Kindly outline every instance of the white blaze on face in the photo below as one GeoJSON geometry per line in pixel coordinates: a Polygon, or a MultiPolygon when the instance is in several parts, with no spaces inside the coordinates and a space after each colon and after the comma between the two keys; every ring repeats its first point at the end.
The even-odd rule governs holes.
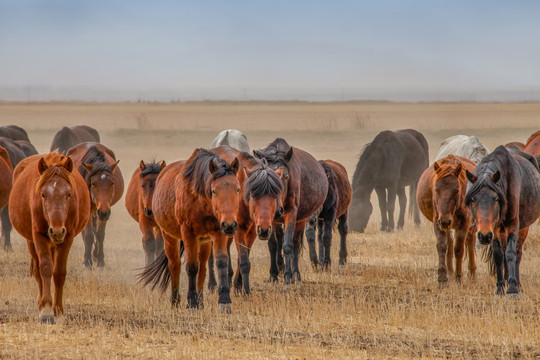
{"type": "Polygon", "coordinates": [[[106,175],[104,174],[103,175],[102,173],[101,178],[103,181],[106,177],[106,175]]]}

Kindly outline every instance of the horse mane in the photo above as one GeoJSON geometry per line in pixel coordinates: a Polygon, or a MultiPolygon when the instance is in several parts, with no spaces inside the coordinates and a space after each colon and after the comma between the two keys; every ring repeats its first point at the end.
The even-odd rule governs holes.
{"type": "Polygon", "coordinates": [[[250,171],[247,178],[244,183],[244,197],[245,201],[249,201],[249,198],[258,199],[268,195],[277,198],[283,187],[280,177],[272,170],[268,166],[268,162],[264,159],[250,171]]]}
{"type": "MultiPolygon", "coordinates": [[[[493,162],[484,162],[479,164],[477,168],[479,174],[476,181],[472,183],[470,187],[467,191],[465,198],[465,203],[468,207],[473,197],[485,187],[491,190],[496,193],[499,198],[501,204],[500,209],[502,215],[503,211],[506,207],[506,195],[499,186],[492,181],[490,176],[500,170],[493,162]]],[[[505,181],[502,170],[501,172],[501,178],[499,182],[505,181]]]]}
{"type": "Polygon", "coordinates": [[[222,158],[215,154],[203,148],[198,148],[194,153],[187,161],[184,169],[183,176],[191,185],[196,194],[211,197],[211,191],[209,179],[215,180],[226,175],[235,175],[231,165],[222,158]],[[209,165],[212,160],[217,164],[217,168],[212,174],[209,170],[209,165]]]}
{"type": "MultiPolygon", "coordinates": [[[[441,160],[438,161],[439,169],[435,173],[436,175],[433,180],[433,185],[438,180],[455,174],[456,166],[462,163],[453,155],[448,155],[450,156],[446,157],[447,160],[441,163],[441,160]]],[[[461,170],[458,176],[458,179],[461,187],[467,184],[467,179],[465,169],[463,165],[461,170]]]]}
{"type": "Polygon", "coordinates": [[[35,187],[35,193],[38,194],[43,185],[51,179],[56,176],[58,176],[67,181],[73,189],[75,187],[71,173],[66,169],[63,166],[66,157],[56,152],[44,156],[45,161],[48,167],[40,176],[37,181],[35,187]]]}
{"type": "Polygon", "coordinates": [[[88,180],[89,179],[96,174],[102,172],[106,172],[112,174],[112,170],[110,166],[106,163],[106,159],[105,154],[101,151],[93,144],[87,151],[81,160],[81,164],[79,167],[79,171],[83,177],[88,180]],[[89,172],[83,164],[87,164],[92,166],[92,170],[89,172]]]}
{"type": "Polygon", "coordinates": [[[146,166],[141,170],[140,176],[143,178],[149,175],[154,174],[158,174],[162,171],[161,165],[160,163],[156,163],[154,159],[152,162],[143,164],[146,166]]]}
{"type": "Polygon", "coordinates": [[[273,142],[268,145],[265,149],[257,151],[259,154],[267,160],[269,164],[275,165],[279,165],[287,168],[287,162],[284,157],[291,148],[287,141],[282,138],[276,138],[273,142]]]}

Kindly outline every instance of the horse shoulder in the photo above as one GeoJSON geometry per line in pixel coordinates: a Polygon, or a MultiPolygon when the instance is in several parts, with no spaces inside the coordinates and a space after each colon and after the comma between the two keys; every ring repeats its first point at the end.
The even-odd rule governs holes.
{"type": "Polygon", "coordinates": [[[127,210],[131,217],[138,221],[139,219],[139,214],[142,202],[142,196],[140,188],[140,169],[136,169],[133,174],[126,191],[125,200],[125,205],[127,210]]]}

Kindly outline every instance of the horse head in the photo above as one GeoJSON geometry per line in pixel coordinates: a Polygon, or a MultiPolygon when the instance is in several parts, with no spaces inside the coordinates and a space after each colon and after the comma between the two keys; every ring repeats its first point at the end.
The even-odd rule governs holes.
{"type": "Polygon", "coordinates": [[[116,181],[113,172],[118,164],[119,160],[109,166],[105,163],[100,163],[90,164],[84,163],[82,164],[87,171],[85,179],[89,187],[91,199],[97,210],[97,215],[100,220],[105,221],[109,219],[111,212],[111,208],[115,192],[116,181]]]}
{"type": "Polygon", "coordinates": [[[156,181],[158,176],[161,171],[166,165],[165,161],[161,161],[160,163],[145,163],[141,159],[140,166],[140,180],[141,184],[142,196],[143,210],[146,217],[151,218],[153,217],[152,204],[152,200],[154,192],[155,186],[156,181]]]}
{"type": "Polygon", "coordinates": [[[452,226],[455,213],[459,209],[462,192],[462,185],[465,185],[466,180],[462,171],[463,167],[461,163],[456,164],[441,161],[441,165],[436,161],[433,166],[435,173],[433,184],[433,206],[437,215],[437,219],[433,219],[442,231],[448,231],[452,226]]]}
{"type": "Polygon", "coordinates": [[[219,222],[222,232],[226,235],[233,236],[238,227],[237,219],[240,197],[240,185],[236,175],[239,168],[239,160],[236,158],[229,164],[222,159],[215,157],[218,159],[212,159],[209,163],[209,171],[211,175],[210,188],[211,206],[216,218],[219,222]]]}

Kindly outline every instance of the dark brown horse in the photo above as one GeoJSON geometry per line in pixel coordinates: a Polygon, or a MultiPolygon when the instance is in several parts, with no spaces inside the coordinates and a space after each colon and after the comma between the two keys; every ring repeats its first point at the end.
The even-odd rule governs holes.
{"type": "Polygon", "coordinates": [[[478,231],[477,235],[479,244],[490,245],[497,277],[497,294],[504,295],[505,280],[503,274],[504,260],[508,266],[508,295],[517,296],[520,290],[519,269],[522,253],[522,248],[527,236],[529,227],[540,215],[540,174],[536,159],[528,154],[517,151],[509,151],[503,146],[499,146],[479,163],[473,173],[467,171],[467,177],[471,184],[468,189],[465,200],[467,205],[471,211],[478,231]]]}
{"type": "Polygon", "coordinates": [[[343,165],[331,160],[325,160],[320,162],[324,169],[328,179],[328,191],[326,199],[321,209],[311,216],[306,227],[306,236],[309,247],[310,257],[312,264],[316,269],[319,264],[326,270],[331,264],[330,253],[332,238],[332,231],[337,218],[340,237],[339,265],[343,266],[346,262],[347,256],[346,238],[348,233],[348,226],[347,222],[348,210],[352,195],[352,189],[348,179],[348,175],[346,170],[343,165]],[[317,253],[315,247],[315,238],[316,226],[318,227],[319,256],[317,259],[317,253]]]}
{"type": "Polygon", "coordinates": [[[202,303],[202,294],[206,272],[206,266],[212,247],[215,255],[219,281],[218,288],[220,310],[230,312],[231,305],[228,271],[229,258],[227,250],[228,240],[236,231],[238,227],[237,216],[240,199],[240,185],[236,176],[240,164],[236,158],[230,163],[218,156],[204,149],[196,149],[188,160],[173,163],[165,167],[159,175],[154,193],[153,208],[155,221],[161,228],[164,239],[165,251],[139,275],[145,285],[153,282],[153,289],[159,284],[164,291],[170,281],[172,305],[178,306],[180,302],[179,287],[181,253],[185,250],[186,271],[189,279],[187,299],[187,308],[198,308],[202,303]]]}
{"type": "Polygon", "coordinates": [[[141,160],[140,164],[133,174],[130,182],[127,188],[125,199],[125,205],[129,213],[134,220],[138,222],[141,231],[143,235],[142,239],[142,243],[145,254],[145,265],[147,266],[155,260],[155,255],[160,254],[163,250],[163,239],[160,228],[155,221],[152,209],[152,200],[156,181],[159,174],[166,165],[165,161],[161,161],[160,163],[150,162],[145,163],[141,160]]]}
{"type": "Polygon", "coordinates": [[[90,193],[91,203],[91,219],[83,232],[83,237],[85,248],[84,265],[88,268],[92,268],[93,258],[97,263],[97,267],[104,267],[104,247],[105,231],[106,225],[111,213],[111,207],[119,201],[123,193],[124,187],[123,177],[114,154],[110,149],[101,144],[87,142],[75,146],[68,151],[68,155],[72,157],[75,167],[85,180],[90,193]]]}
{"type": "Polygon", "coordinates": [[[465,197],[467,185],[466,171],[472,172],[476,166],[474,162],[466,158],[452,155],[448,155],[434,163],[432,167],[428,167],[421,176],[418,183],[416,200],[420,210],[427,219],[432,222],[437,241],[437,246],[439,262],[438,267],[438,281],[440,286],[445,286],[448,282],[447,272],[453,273],[453,258],[455,254],[456,264],[455,279],[459,282],[462,277],[462,264],[465,246],[467,247],[469,261],[468,266],[470,276],[474,277],[476,269],[474,242],[475,229],[472,217],[465,204],[465,197]],[[454,229],[455,245],[452,233],[454,229]]]}
{"type": "MultiPolygon", "coordinates": [[[[26,140],[16,140],[6,137],[0,137],[0,146],[6,150],[12,166],[15,168],[20,161],[29,156],[37,154],[37,152],[33,146],[26,140]]],[[[12,248],[10,235],[12,227],[9,217],[9,212],[8,205],[0,209],[0,220],[2,227],[2,236],[4,240],[4,249],[9,252],[12,248]]],[[[7,127],[15,129],[10,132],[3,131],[6,134],[18,138],[22,138],[26,133],[24,130],[11,124],[7,127]]],[[[6,126],[1,128],[5,130],[6,126]]]]}
{"type": "Polygon", "coordinates": [[[0,126],[0,137],[5,137],[9,138],[13,140],[20,140],[30,142],[30,140],[26,131],[22,128],[18,126],[14,125],[8,125],[4,126],[0,126]]]}
{"type": "Polygon", "coordinates": [[[523,150],[523,151],[532,155],[536,156],[540,155],[540,130],[531,135],[527,141],[527,142],[523,150]]]}
{"type": "Polygon", "coordinates": [[[8,154],[5,148],[0,146],[0,208],[3,208],[8,205],[9,198],[12,187],[13,168],[8,154]]]}
{"type": "Polygon", "coordinates": [[[352,181],[353,196],[349,211],[349,220],[350,230],[364,232],[373,209],[369,198],[373,190],[377,192],[382,221],[380,231],[394,231],[394,213],[396,196],[399,197],[400,211],[397,225],[398,229],[403,228],[405,210],[407,201],[404,188],[409,185],[409,213],[414,215],[414,221],[416,225],[420,224],[419,210],[415,200],[417,182],[424,170],[428,167],[429,159],[428,145],[423,135],[417,131],[412,129],[393,131],[384,131],[378,134],[371,143],[366,146],[358,162],[352,181]]]}
{"type": "MultiPolygon", "coordinates": [[[[298,259],[306,223],[309,217],[323,206],[328,190],[328,180],[323,167],[315,158],[305,151],[291,146],[282,138],[278,138],[264,149],[253,151],[256,157],[268,161],[270,167],[276,170],[281,169],[284,188],[283,214],[282,218],[275,221],[284,224],[285,230],[282,244],[285,261],[284,274],[285,283],[292,283],[296,280],[301,280],[298,264],[298,259]]],[[[270,276],[273,281],[277,281],[278,271],[278,245],[281,240],[277,235],[281,232],[274,232],[274,236],[269,239],[269,247],[271,258],[270,276]]]]}
{"type": "Polygon", "coordinates": [[[40,322],[53,322],[63,315],[63,291],[66,275],[66,267],[68,254],[74,238],[85,226],[88,221],[90,212],[90,199],[85,182],[77,172],[73,172],[73,163],[71,158],[63,156],[57,153],[52,153],[45,155],[36,155],[21,161],[14,171],[13,192],[18,194],[10,199],[9,206],[10,217],[14,227],[27,241],[28,248],[32,259],[32,270],[39,289],[38,301],[40,322]],[[54,302],[51,293],[51,279],[55,287],[54,302]]]}
{"type": "Polygon", "coordinates": [[[56,150],[64,155],[71,148],[81,143],[86,142],[92,142],[99,143],[101,139],[97,130],[91,127],[84,125],[78,125],[67,128],[69,127],[64,127],[55,134],[52,141],[50,149],[52,151],[56,150]]]}

